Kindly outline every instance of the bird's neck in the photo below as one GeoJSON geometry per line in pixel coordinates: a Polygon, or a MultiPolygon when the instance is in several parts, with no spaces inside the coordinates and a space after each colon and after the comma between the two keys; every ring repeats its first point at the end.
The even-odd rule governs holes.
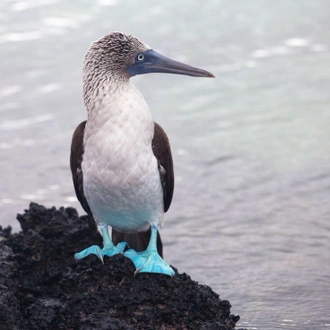
{"type": "Polygon", "coordinates": [[[115,97],[116,93],[121,88],[119,87],[125,85],[130,81],[121,81],[112,75],[107,73],[101,72],[100,73],[98,69],[92,70],[88,68],[84,68],[83,77],[83,97],[86,109],[88,113],[88,117],[94,113],[98,109],[103,107],[105,103],[109,101],[109,96],[115,97]]]}
{"type": "Polygon", "coordinates": [[[114,115],[128,102],[124,99],[142,103],[142,106],[147,106],[142,96],[136,87],[132,84],[128,78],[104,73],[98,73],[95,69],[91,74],[85,73],[83,77],[83,95],[84,101],[88,114],[88,118],[93,115],[98,113],[102,109],[106,108],[111,111],[111,115],[114,115]]]}
{"type": "Polygon", "coordinates": [[[88,135],[93,134],[102,130],[110,131],[126,129],[132,129],[135,131],[143,130],[139,133],[146,135],[147,140],[152,139],[153,129],[153,120],[149,109],[143,97],[139,91],[129,80],[123,81],[113,81],[109,80],[98,86],[98,89],[90,90],[94,93],[85,95],[85,102],[88,113],[88,116],[86,130],[86,139],[88,135]],[[144,131],[148,133],[143,133],[144,131]]]}

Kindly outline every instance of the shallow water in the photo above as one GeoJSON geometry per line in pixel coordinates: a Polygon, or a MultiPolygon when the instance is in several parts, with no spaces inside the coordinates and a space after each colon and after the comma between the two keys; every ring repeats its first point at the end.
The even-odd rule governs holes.
{"type": "Polygon", "coordinates": [[[134,34],[157,50],[176,59],[207,69],[216,75],[217,79],[195,79],[188,77],[165,75],[149,75],[133,79],[146,99],[155,118],[164,128],[170,137],[175,164],[176,180],[175,195],[162,232],[166,260],[202,283],[209,285],[233,304],[232,312],[241,316],[239,325],[252,329],[321,329],[330,327],[330,225],[329,221],[330,167],[330,79],[329,4],[327,0],[293,1],[247,1],[211,0],[206,5],[196,1],[167,1],[163,3],[107,0],[92,1],[30,0],[28,1],[0,1],[0,133],[1,189],[0,193],[1,223],[19,229],[14,214],[23,211],[31,200],[50,206],[70,205],[81,209],[75,197],[71,181],[68,160],[71,135],[75,127],[86,116],[81,97],[81,63],[86,50],[92,41],[113,30],[134,34]]]}

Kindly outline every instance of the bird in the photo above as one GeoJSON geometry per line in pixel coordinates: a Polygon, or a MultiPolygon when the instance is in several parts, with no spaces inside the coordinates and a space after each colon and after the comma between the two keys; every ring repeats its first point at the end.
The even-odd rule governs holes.
{"type": "Polygon", "coordinates": [[[200,77],[215,77],[210,72],[184,64],[169,58],[157,52],[134,36],[120,32],[112,32],[92,43],[83,61],[83,98],[87,113],[87,119],[78,125],[72,136],[70,163],[74,188],[78,199],[86,213],[93,218],[100,227],[103,239],[103,248],[93,245],[76,254],[74,259],[78,260],[94,254],[103,261],[104,256],[110,257],[121,253],[133,262],[137,273],[156,273],[174,276],[174,270],[163,260],[162,245],[159,230],[164,220],[164,213],[169,209],[172,199],[174,187],[174,179],[173,164],[169,139],[160,125],[153,121],[148,105],[135,85],[131,82],[131,78],[137,75],[151,73],[168,73],[200,77]],[[113,230],[110,238],[109,225],[113,230]]]}

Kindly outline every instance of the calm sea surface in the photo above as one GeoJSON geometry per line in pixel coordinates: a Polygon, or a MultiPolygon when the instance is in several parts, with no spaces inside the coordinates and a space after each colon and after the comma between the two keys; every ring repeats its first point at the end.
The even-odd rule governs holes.
{"type": "Polygon", "coordinates": [[[165,259],[200,282],[210,286],[233,305],[232,312],[241,316],[239,325],[252,329],[330,329],[330,15],[330,5],[328,0],[246,0],[174,1],[54,0],[2,1],[0,5],[0,197],[1,225],[11,225],[17,230],[16,213],[22,213],[31,200],[49,206],[73,206],[81,209],[75,197],[70,175],[68,158],[71,135],[76,125],[86,117],[81,95],[81,64],[86,51],[92,41],[114,30],[132,34],[166,55],[208,70],[216,75],[216,80],[156,74],[133,78],[149,104],[155,120],[164,127],[170,138],[174,157],[176,177],[175,195],[162,234],[165,245],[165,259]]]}

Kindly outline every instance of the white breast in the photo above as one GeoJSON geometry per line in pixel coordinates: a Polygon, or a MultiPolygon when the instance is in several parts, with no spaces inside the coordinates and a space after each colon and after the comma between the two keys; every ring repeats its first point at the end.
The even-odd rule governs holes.
{"type": "Polygon", "coordinates": [[[108,224],[121,231],[134,232],[147,229],[150,224],[160,225],[163,221],[163,196],[157,161],[153,153],[151,144],[154,131],[154,124],[146,102],[135,86],[128,82],[121,86],[113,89],[104,97],[100,99],[87,121],[84,137],[84,152],[82,165],[84,193],[96,221],[101,224],[108,224]]]}

